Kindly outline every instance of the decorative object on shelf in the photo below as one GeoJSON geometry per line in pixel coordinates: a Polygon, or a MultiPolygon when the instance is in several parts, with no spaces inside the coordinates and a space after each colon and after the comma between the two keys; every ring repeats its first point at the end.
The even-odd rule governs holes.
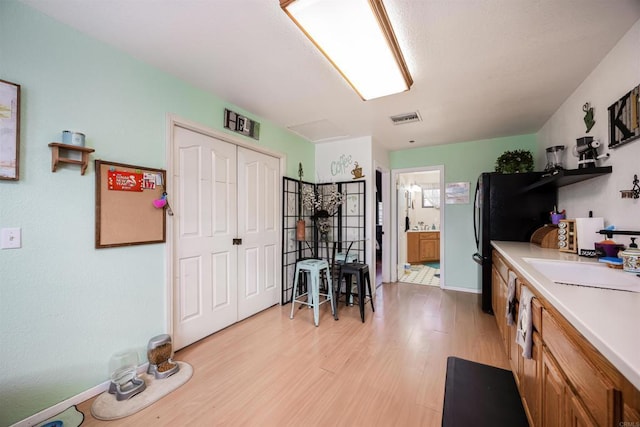
{"type": "Polygon", "coordinates": [[[633,184],[632,189],[628,190],[622,190],[620,191],[622,199],[623,198],[631,198],[636,199],[640,198],[640,189],[639,182],[637,174],[634,174],[633,184]]]}
{"type": "Polygon", "coordinates": [[[516,173],[529,172],[533,171],[534,164],[533,163],[533,157],[531,152],[527,150],[514,150],[510,151],[506,151],[496,160],[495,169],[496,172],[507,173],[516,173]]]}
{"type": "Polygon", "coordinates": [[[362,173],[362,168],[363,167],[359,166],[358,162],[355,162],[355,164],[354,168],[351,172],[352,175],[354,180],[356,179],[360,179],[365,177],[362,173]]]}
{"type": "Polygon", "coordinates": [[[640,85],[638,85],[613,104],[608,108],[609,116],[609,148],[614,148],[640,138],[640,85]]]}
{"type": "Polygon", "coordinates": [[[84,175],[88,166],[89,154],[95,151],[95,149],[52,142],[47,145],[52,148],[52,172],[56,172],[58,163],[76,164],[81,166],[81,175],[84,175]],[[81,159],[79,160],[61,156],[60,151],[61,149],[70,152],[81,152],[81,159]]]}
{"type": "Polygon", "coordinates": [[[259,140],[260,124],[259,123],[239,114],[225,108],[224,113],[224,127],[233,131],[257,140],[259,140]]]}
{"type": "Polygon", "coordinates": [[[545,172],[552,172],[557,170],[564,169],[564,165],[563,158],[565,146],[563,145],[558,145],[556,146],[549,147],[545,149],[546,154],[546,158],[547,162],[545,168],[545,172]]]}
{"type": "Polygon", "coordinates": [[[298,176],[299,174],[298,189],[298,219],[296,223],[296,239],[301,241],[305,239],[306,231],[306,223],[302,216],[302,185],[303,169],[301,161],[299,164],[298,176]]]}
{"type": "Polygon", "coordinates": [[[585,112],[584,120],[586,127],[586,133],[590,133],[589,132],[595,124],[593,108],[590,104],[589,102],[588,102],[583,105],[583,112],[585,112]]]}
{"type": "Polygon", "coordinates": [[[600,141],[590,136],[586,136],[577,139],[576,145],[573,149],[573,155],[579,158],[578,165],[578,169],[587,168],[596,168],[596,160],[605,159],[609,157],[609,153],[598,154],[598,149],[601,145],[600,141]]]}
{"type": "Polygon", "coordinates": [[[19,147],[20,125],[20,85],[6,81],[0,79],[0,132],[3,136],[0,140],[0,179],[5,180],[19,180],[19,147]]]}
{"type": "Polygon", "coordinates": [[[337,185],[325,186],[317,190],[305,188],[302,195],[303,199],[303,205],[309,210],[315,211],[312,218],[316,223],[322,239],[325,240],[328,238],[328,234],[331,224],[330,217],[334,216],[338,211],[339,207],[345,202],[345,196],[337,190],[337,185]]]}
{"type": "Polygon", "coordinates": [[[62,143],[68,145],[72,145],[80,147],[85,147],[85,135],[79,132],[64,130],[62,133],[62,143]]]}

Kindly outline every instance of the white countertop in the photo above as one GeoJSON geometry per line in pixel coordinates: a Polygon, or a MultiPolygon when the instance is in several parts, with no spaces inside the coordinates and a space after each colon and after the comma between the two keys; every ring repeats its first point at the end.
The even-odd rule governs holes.
{"type": "Polygon", "coordinates": [[[522,258],[536,258],[594,263],[595,259],[586,258],[552,249],[547,249],[525,242],[512,242],[492,241],[492,245],[510,263],[517,268],[524,278],[545,298],[604,356],[638,389],[640,388],[640,293],[628,292],[557,284],[549,280],[522,258]]]}
{"type": "Polygon", "coordinates": [[[429,229],[421,230],[409,229],[411,230],[407,230],[407,232],[438,232],[441,230],[437,229],[429,229]]]}

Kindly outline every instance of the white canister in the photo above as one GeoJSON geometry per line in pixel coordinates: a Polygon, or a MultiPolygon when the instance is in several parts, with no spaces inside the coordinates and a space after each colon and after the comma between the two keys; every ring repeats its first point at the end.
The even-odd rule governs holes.
{"type": "Polygon", "coordinates": [[[623,269],[626,271],[636,273],[640,273],[640,249],[630,248],[629,249],[619,252],[618,256],[622,258],[623,262],[623,269]]]}
{"type": "Polygon", "coordinates": [[[83,133],[66,130],[62,131],[62,143],[64,144],[77,146],[81,147],[85,147],[85,136],[83,133]]]}

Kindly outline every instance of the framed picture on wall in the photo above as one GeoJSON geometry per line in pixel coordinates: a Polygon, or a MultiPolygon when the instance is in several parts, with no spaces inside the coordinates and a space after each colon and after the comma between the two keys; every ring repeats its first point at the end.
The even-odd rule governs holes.
{"type": "Polygon", "coordinates": [[[20,85],[2,80],[0,80],[0,179],[7,180],[19,180],[19,150],[20,118],[20,85]]]}

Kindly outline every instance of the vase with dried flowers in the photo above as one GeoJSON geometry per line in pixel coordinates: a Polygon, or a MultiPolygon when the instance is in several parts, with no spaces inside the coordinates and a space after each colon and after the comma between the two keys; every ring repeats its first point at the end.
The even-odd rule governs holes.
{"type": "Polygon", "coordinates": [[[323,186],[319,189],[305,188],[302,195],[303,199],[302,203],[304,207],[314,212],[312,218],[316,223],[322,239],[326,241],[328,238],[328,234],[331,227],[331,217],[337,213],[340,206],[344,203],[345,199],[344,195],[338,191],[336,184],[329,186],[323,186]]]}

